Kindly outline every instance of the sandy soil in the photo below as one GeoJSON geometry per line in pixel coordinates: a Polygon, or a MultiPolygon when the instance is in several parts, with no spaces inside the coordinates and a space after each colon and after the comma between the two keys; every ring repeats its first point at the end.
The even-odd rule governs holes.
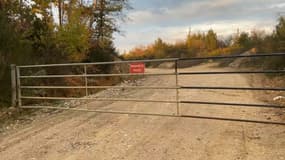
{"type": "MultiPolygon", "coordinates": [[[[187,159],[200,160],[222,160],[285,160],[285,126],[208,120],[183,118],[160,117],[121,115],[65,111],[60,113],[38,118],[33,122],[21,129],[16,130],[0,137],[0,160],[7,160],[98,160],[122,159],[141,160],[147,159],[162,160],[187,159]]],[[[282,121],[281,115],[270,109],[197,105],[180,105],[182,114],[237,118],[261,120],[282,121]]],[[[258,98],[257,93],[246,91],[187,90],[180,90],[180,100],[200,100],[224,102],[259,103],[264,103],[258,98]]],[[[149,113],[155,113],[176,114],[176,104],[118,102],[91,102],[88,106],[84,105],[79,107],[104,110],[127,111],[149,113]]],[[[179,85],[206,86],[237,86],[244,87],[251,86],[247,77],[240,75],[208,76],[210,75],[180,76],[179,85]]],[[[175,90],[121,90],[117,96],[133,98],[139,98],[161,100],[175,100],[175,90]]],[[[175,76],[146,77],[141,84],[148,86],[175,86],[175,76]]],[[[227,68],[218,68],[211,64],[202,65],[180,70],[184,71],[221,71],[230,70],[227,68]]],[[[152,69],[148,72],[167,72],[171,69],[152,69]]],[[[108,96],[108,91],[104,91],[100,96],[108,96]]]]}

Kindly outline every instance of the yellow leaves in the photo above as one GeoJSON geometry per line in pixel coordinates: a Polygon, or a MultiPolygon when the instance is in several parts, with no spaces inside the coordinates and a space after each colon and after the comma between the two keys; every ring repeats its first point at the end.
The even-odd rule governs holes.
{"type": "Polygon", "coordinates": [[[32,11],[32,13],[43,13],[43,11],[42,10],[37,8],[33,8],[32,11]]]}
{"type": "Polygon", "coordinates": [[[240,52],[238,51],[241,50],[241,47],[237,46],[229,46],[231,47],[221,48],[217,49],[212,51],[208,53],[208,56],[213,56],[228,55],[236,52],[240,52]]]}

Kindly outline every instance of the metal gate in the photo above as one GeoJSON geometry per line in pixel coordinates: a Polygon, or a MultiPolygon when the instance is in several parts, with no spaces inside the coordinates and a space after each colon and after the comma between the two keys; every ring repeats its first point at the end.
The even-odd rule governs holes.
{"type": "Polygon", "coordinates": [[[233,74],[285,74],[285,70],[272,70],[250,71],[239,71],[217,72],[211,72],[207,71],[199,72],[179,72],[178,64],[182,61],[189,61],[212,60],[227,59],[250,58],[277,57],[284,57],[285,53],[277,53],[273,54],[265,54],[243,55],[223,56],[188,58],[174,58],[166,59],[144,60],[121,61],[107,62],[85,63],[57,64],[32,65],[20,66],[11,65],[12,89],[12,102],[14,106],[18,106],[19,108],[28,109],[34,108],[39,109],[55,109],[64,110],[83,111],[103,113],[120,114],[142,115],[157,116],[175,117],[194,118],[216,120],[234,121],[241,122],[259,123],[268,124],[285,125],[285,122],[264,121],[244,119],[214,117],[190,115],[185,115],[180,112],[180,104],[197,104],[230,106],[251,107],[274,108],[285,108],[285,106],[270,104],[253,104],[231,103],[227,103],[203,101],[193,101],[189,100],[185,101],[181,101],[179,95],[179,90],[189,90],[193,89],[204,90],[239,90],[262,91],[285,91],[285,88],[270,88],[238,87],[211,87],[205,86],[201,87],[195,86],[183,86],[179,85],[179,75],[210,75],[233,74]],[[80,98],[68,97],[28,96],[22,94],[22,89],[84,89],[87,97],[89,89],[104,89],[106,88],[115,88],[158,89],[170,89],[176,91],[176,100],[172,101],[166,100],[154,100],[134,99],[112,98],[92,98],[84,97],[80,98]],[[102,101],[127,101],[138,102],[169,103],[176,104],[176,114],[162,114],[156,113],[148,114],[150,113],[127,112],[85,109],[81,108],[58,107],[50,106],[28,106],[22,105],[22,101],[27,99],[36,100],[79,100],[102,101]],[[88,78],[93,77],[106,77],[121,76],[128,77],[132,76],[136,77],[147,76],[163,76],[165,75],[170,75],[175,76],[175,86],[168,86],[166,87],[156,86],[92,86],[88,85],[88,78]],[[88,66],[99,65],[126,64],[135,63],[137,62],[143,63],[152,62],[160,63],[163,62],[172,62],[175,64],[172,72],[166,73],[130,73],[108,74],[92,74],[88,73],[87,68],[88,66]],[[22,85],[21,80],[26,79],[65,78],[63,77],[80,77],[85,79],[85,86],[26,86],[22,85]],[[65,75],[21,75],[21,69],[29,69],[47,67],[70,67],[74,66],[83,67],[83,74],[65,75]]]}

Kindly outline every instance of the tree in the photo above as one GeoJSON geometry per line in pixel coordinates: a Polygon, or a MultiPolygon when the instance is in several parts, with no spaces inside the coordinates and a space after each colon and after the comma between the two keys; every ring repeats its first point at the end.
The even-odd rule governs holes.
{"type": "Polygon", "coordinates": [[[278,49],[280,51],[285,51],[285,19],[284,17],[280,17],[279,20],[279,21],[276,27],[275,33],[275,37],[277,41],[279,46],[278,49]]]}
{"type": "MultiPolygon", "coordinates": [[[[127,5],[127,0],[94,0],[94,6],[83,2],[83,0],[31,0],[32,3],[27,4],[28,0],[0,0],[0,89],[0,103],[9,103],[9,93],[10,73],[10,64],[15,64],[20,65],[24,64],[80,62],[85,61],[93,61],[98,60],[107,61],[112,60],[112,56],[117,53],[113,44],[112,33],[119,31],[116,21],[120,18],[122,9],[127,5]],[[59,23],[55,23],[52,6],[57,6],[60,14],[55,19],[59,19],[59,23]],[[102,6],[97,9],[97,2],[102,6]],[[91,54],[92,56],[87,57],[86,54],[91,54]],[[89,18],[93,17],[92,22],[89,18]]],[[[59,70],[43,68],[48,74],[52,74],[65,71],[59,70]]],[[[52,80],[46,80],[45,83],[52,83],[52,80]]]]}
{"type": "Polygon", "coordinates": [[[200,33],[196,33],[192,34],[190,32],[187,36],[186,40],[186,44],[188,52],[188,56],[190,56],[190,57],[198,55],[200,53],[205,50],[206,46],[205,41],[205,35],[200,33]]]}
{"type": "Polygon", "coordinates": [[[89,53],[89,60],[93,61],[97,61],[96,57],[105,57],[103,58],[109,57],[110,60],[112,56],[113,55],[117,55],[116,49],[114,48],[113,39],[113,33],[116,32],[120,32],[119,28],[117,24],[118,20],[124,20],[125,17],[123,13],[122,14],[123,9],[129,8],[128,4],[128,0],[94,0],[90,10],[91,10],[90,24],[89,24],[91,32],[91,48],[92,48],[89,53]],[[104,54],[109,54],[105,56],[95,56],[97,55],[101,55],[104,54]]]}
{"type": "Polygon", "coordinates": [[[10,64],[22,64],[27,63],[31,56],[31,48],[28,42],[24,40],[23,35],[21,31],[24,26],[20,26],[18,20],[17,22],[15,18],[18,14],[19,9],[19,5],[18,1],[6,1],[0,0],[0,57],[0,107],[4,106],[9,105],[10,87],[10,64]]]}
{"type": "Polygon", "coordinates": [[[210,51],[214,50],[218,48],[218,41],[216,33],[211,29],[210,29],[207,34],[205,38],[206,47],[208,51],[210,51]]]}
{"type": "Polygon", "coordinates": [[[90,48],[89,37],[90,39],[90,33],[88,27],[85,22],[85,21],[82,20],[83,14],[83,8],[78,4],[82,3],[80,1],[70,0],[69,3],[68,7],[65,7],[66,13],[66,22],[62,24],[63,25],[59,27],[57,34],[56,32],[56,43],[58,48],[61,48],[62,52],[61,54],[65,56],[67,60],[74,62],[79,62],[85,59],[89,48],[90,48]]]}
{"type": "Polygon", "coordinates": [[[152,47],[153,49],[153,53],[155,58],[164,58],[166,56],[167,48],[168,50],[168,45],[164,42],[163,41],[161,38],[159,38],[156,40],[155,41],[152,47]]]}
{"type": "Polygon", "coordinates": [[[266,38],[265,31],[259,30],[252,30],[251,33],[250,39],[252,47],[255,47],[255,49],[260,50],[261,50],[262,46],[263,47],[262,43],[263,43],[265,36],[266,38]]]}
{"type": "Polygon", "coordinates": [[[276,27],[276,38],[279,40],[285,40],[285,18],[284,17],[280,17],[279,20],[279,21],[276,27]]]}
{"type": "Polygon", "coordinates": [[[93,16],[91,24],[92,35],[92,39],[95,41],[111,41],[113,38],[113,34],[114,32],[118,32],[120,31],[117,25],[118,18],[119,19],[124,20],[124,14],[123,16],[122,12],[124,8],[128,8],[128,0],[96,0],[98,1],[94,1],[94,5],[95,9],[93,11],[93,16]]]}
{"type": "Polygon", "coordinates": [[[237,40],[237,44],[245,49],[250,49],[251,45],[252,46],[250,38],[248,33],[244,32],[242,32],[239,36],[237,40]]]}
{"type": "Polygon", "coordinates": [[[61,17],[63,17],[62,14],[62,0],[58,0],[58,9],[59,21],[59,25],[62,26],[62,24],[63,18],[61,17]]]}

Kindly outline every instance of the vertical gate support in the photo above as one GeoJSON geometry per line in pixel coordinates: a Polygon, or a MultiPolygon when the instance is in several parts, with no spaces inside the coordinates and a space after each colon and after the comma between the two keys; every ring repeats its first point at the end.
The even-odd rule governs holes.
{"type": "MultiPolygon", "coordinates": [[[[84,65],[84,73],[85,87],[85,93],[86,99],[89,94],[88,91],[88,83],[87,70],[87,65],[84,65]]],[[[88,108],[88,101],[84,102],[86,103],[85,107],[88,108]]]]}
{"type": "Polygon", "coordinates": [[[18,107],[22,107],[22,101],[21,88],[20,73],[20,69],[17,65],[16,68],[16,77],[17,81],[16,79],[17,85],[17,105],[18,107]]]}
{"type": "Polygon", "coordinates": [[[87,67],[88,66],[84,65],[84,71],[85,85],[85,96],[86,96],[90,95],[88,93],[88,82],[87,71],[87,67]]]}
{"type": "Polygon", "coordinates": [[[12,107],[16,107],[17,105],[17,86],[16,71],[16,66],[15,64],[11,64],[10,68],[11,66],[11,105],[12,107]]]}
{"type": "Polygon", "coordinates": [[[175,75],[176,81],[175,79],[176,83],[176,98],[177,104],[176,102],[177,107],[177,111],[176,112],[177,116],[180,116],[180,109],[179,94],[179,88],[178,73],[178,60],[175,60],[175,75]]]}

